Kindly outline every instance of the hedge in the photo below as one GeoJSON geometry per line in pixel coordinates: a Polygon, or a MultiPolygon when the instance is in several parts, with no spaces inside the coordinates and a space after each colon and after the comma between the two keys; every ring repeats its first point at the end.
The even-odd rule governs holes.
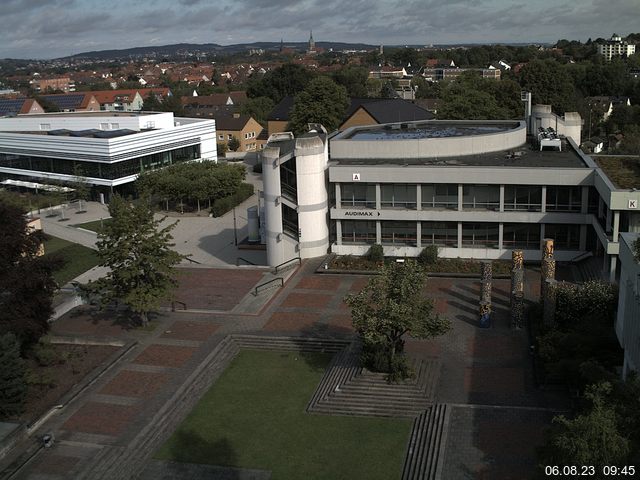
{"type": "Polygon", "coordinates": [[[210,211],[213,217],[220,217],[235,207],[243,202],[254,194],[254,184],[242,183],[235,194],[215,200],[210,211]]]}

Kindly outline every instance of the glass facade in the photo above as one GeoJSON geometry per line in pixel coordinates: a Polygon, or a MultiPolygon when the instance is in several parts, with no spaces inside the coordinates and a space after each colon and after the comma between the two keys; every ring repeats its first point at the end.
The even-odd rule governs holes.
{"type": "Polygon", "coordinates": [[[498,185],[463,185],[463,209],[480,210],[499,210],[500,202],[500,189],[498,185]]]}
{"type": "Polygon", "coordinates": [[[581,193],[582,188],[579,186],[548,186],[546,194],[546,211],[567,212],[581,212],[581,193]]]}
{"type": "Polygon", "coordinates": [[[296,163],[296,159],[294,158],[280,165],[281,190],[283,195],[297,202],[297,186],[296,163]]]}
{"type": "Polygon", "coordinates": [[[376,188],[375,184],[353,184],[345,183],[341,185],[341,204],[342,208],[376,208],[376,188]]]}
{"type": "Polygon", "coordinates": [[[299,232],[298,219],[298,215],[295,209],[294,209],[284,204],[282,206],[283,232],[296,239],[298,239],[299,232]]]}
{"type": "Polygon", "coordinates": [[[580,225],[554,224],[545,224],[545,237],[548,238],[554,239],[554,248],[557,250],[579,250],[579,245],[580,225]]]}
{"type": "Polygon", "coordinates": [[[462,248],[498,248],[499,240],[499,227],[498,223],[462,223],[462,248]]]}
{"type": "Polygon", "coordinates": [[[94,162],[43,157],[0,153],[0,167],[12,168],[49,173],[73,175],[77,168],[81,169],[85,176],[112,180],[140,173],[144,170],[159,168],[173,164],[200,158],[200,145],[195,145],[153,154],[112,163],[94,162]]]}
{"type": "Polygon", "coordinates": [[[428,184],[421,186],[421,205],[422,209],[450,209],[457,210],[458,206],[458,184],[428,184]]]}
{"type": "Polygon", "coordinates": [[[540,233],[542,227],[538,224],[512,223],[505,223],[503,226],[503,249],[527,249],[538,250],[541,244],[540,233]]]}
{"type": "Polygon", "coordinates": [[[376,221],[350,221],[344,220],[342,223],[342,242],[345,244],[374,244],[376,241],[376,221]]]}
{"type": "Polygon", "coordinates": [[[541,211],[542,207],[542,186],[515,185],[506,185],[504,189],[504,211],[541,211]]]}
{"type": "Polygon", "coordinates": [[[458,230],[457,226],[457,222],[433,222],[423,221],[421,224],[421,241],[423,246],[429,245],[433,245],[451,247],[457,247],[457,234],[458,230]]]}
{"type": "Polygon", "coordinates": [[[400,221],[382,221],[381,223],[382,245],[392,245],[415,246],[417,245],[417,238],[416,234],[417,230],[416,222],[400,221]]]}
{"type": "Polygon", "coordinates": [[[417,201],[417,186],[414,184],[381,184],[381,207],[386,208],[416,209],[417,201]]]}

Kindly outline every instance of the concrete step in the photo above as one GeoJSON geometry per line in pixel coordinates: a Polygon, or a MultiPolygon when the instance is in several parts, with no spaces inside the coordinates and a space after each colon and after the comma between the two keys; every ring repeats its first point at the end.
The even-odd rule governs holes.
{"type": "Polygon", "coordinates": [[[443,445],[445,441],[445,429],[448,422],[449,410],[445,404],[439,404],[433,406],[421,414],[415,419],[403,470],[402,480],[416,480],[421,479],[434,480],[438,475],[442,460],[443,445]]]}

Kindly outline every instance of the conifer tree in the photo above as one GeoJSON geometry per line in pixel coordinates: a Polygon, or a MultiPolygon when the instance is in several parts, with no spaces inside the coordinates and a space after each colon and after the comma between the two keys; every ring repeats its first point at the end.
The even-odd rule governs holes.
{"type": "Polygon", "coordinates": [[[24,363],[20,355],[20,345],[16,337],[13,333],[8,333],[0,336],[0,419],[15,417],[23,412],[27,389],[25,381],[25,370],[24,363]]]}

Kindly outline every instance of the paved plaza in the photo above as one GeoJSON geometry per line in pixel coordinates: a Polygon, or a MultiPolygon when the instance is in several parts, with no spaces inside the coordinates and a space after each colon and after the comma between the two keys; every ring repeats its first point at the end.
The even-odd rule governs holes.
{"type": "MultiPolygon", "coordinates": [[[[14,478],[50,480],[86,478],[268,478],[268,472],[171,464],[151,459],[154,449],[171,434],[155,426],[178,424],[188,412],[174,406],[177,394],[191,388],[190,383],[213,382],[202,374],[214,351],[229,334],[249,333],[263,335],[350,339],[354,334],[344,296],[360,290],[367,283],[367,276],[314,273],[320,260],[307,261],[289,276],[284,288],[272,290],[256,314],[238,314],[238,305],[251,296],[252,288],[264,278],[265,269],[196,268],[183,270],[176,298],[188,305],[187,311],[162,310],[154,319],[149,330],[132,329],[116,312],[93,312],[85,308],[76,309],[55,322],[52,334],[65,337],[114,339],[137,343],[93,385],[44,424],[39,432],[54,432],[57,440],[54,448],[42,450],[14,478]],[[126,464],[126,474],[117,473],[126,464]]],[[[438,360],[441,366],[434,401],[449,404],[451,412],[446,430],[443,479],[527,479],[534,464],[534,447],[554,412],[566,408],[561,399],[535,389],[526,331],[512,331],[508,321],[508,300],[509,280],[494,280],[493,293],[496,310],[491,328],[480,330],[476,317],[481,282],[470,279],[429,278],[426,294],[434,299],[437,311],[453,320],[453,330],[441,338],[423,341],[407,340],[407,351],[417,359],[438,360]]],[[[527,271],[526,296],[531,301],[538,295],[539,275],[527,271]]]]}

